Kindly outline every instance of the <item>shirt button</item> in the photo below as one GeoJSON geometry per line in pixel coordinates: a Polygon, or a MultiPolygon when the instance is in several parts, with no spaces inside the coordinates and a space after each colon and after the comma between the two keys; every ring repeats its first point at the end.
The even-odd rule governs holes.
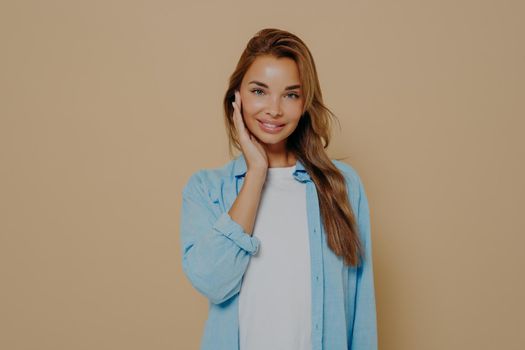
{"type": "Polygon", "coordinates": [[[319,280],[319,276],[317,276],[315,277],[317,281],[319,280]]]}
{"type": "Polygon", "coordinates": [[[318,329],[318,324],[317,325],[316,323],[315,328],[318,329]]]}

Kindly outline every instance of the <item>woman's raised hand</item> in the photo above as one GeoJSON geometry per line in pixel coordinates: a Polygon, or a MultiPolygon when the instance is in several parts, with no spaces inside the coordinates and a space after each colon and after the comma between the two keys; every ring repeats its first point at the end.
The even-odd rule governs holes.
{"type": "Polygon", "coordinates": [[[241,112],[241,99],[239,91],[235,91],[235,100],[232,104],[234,109],[233,118],[234,125],[237,131],[239,141],[244,157],[246,161],[248,170],[254,170],[266,173],[268,166],[268,158],[265,149],[253,134],[249,131],[244,122],[241,112]]]}

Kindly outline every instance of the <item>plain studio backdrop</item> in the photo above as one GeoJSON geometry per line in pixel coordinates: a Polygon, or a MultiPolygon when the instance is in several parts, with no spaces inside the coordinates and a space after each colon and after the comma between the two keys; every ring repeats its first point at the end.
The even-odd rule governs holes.
{"type": "Polygon", "coordinates": [[[362,177],[370,203],[380,348],[384,350],[491,349],[525,349],[524,213],[525,207],[525,106],[525,4],[521,1],[262,1],[5,1],[0,2],[0,348],[12,350],[197,349],[207,314],[208,301],[193,288],[182,272],[179,232],[181,189],[188,177],[198,169],[218,167],[229,161],[221,104],[229,76],[248,40],[261,28],[274,27],[294,32],[306,42],[315,57],[325,102],[339,117],[328,152],[332,158],[346,157],[362,177]]]}

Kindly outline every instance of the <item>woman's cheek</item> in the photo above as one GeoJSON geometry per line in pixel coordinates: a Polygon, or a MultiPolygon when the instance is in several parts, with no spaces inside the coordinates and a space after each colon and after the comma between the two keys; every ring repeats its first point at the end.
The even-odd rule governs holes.
{"type": "Polygon", "coordinates": [[[257,113],[257,112],[260,108],[260,103],[254,101],[250,99],[247,99],[243,104],[243,109],[245,113],[246,116],[252,116],[257,113]]]}
{"type": "Polygon", "coordinates": [[[251,107],[246,105],[244,106],[243,107],[243,115],[245,119],[252,119],[253,117],[253,111],[251,107]]]}

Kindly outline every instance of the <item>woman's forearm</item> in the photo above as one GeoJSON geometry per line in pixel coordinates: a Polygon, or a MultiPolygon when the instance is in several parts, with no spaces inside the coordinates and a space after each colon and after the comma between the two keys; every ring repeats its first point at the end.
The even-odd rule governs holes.
{"type": "Polygon", "coordinates": [[[260,201],[262,189],[266,178],[266,170],[256,171],[252,171],[248,170],[244,179],[243,185],[238,195],[228,213],[232,219],[242,226],[245,231],[250,235],[254,234],[252,233],[258,208],[260,201]]]}

